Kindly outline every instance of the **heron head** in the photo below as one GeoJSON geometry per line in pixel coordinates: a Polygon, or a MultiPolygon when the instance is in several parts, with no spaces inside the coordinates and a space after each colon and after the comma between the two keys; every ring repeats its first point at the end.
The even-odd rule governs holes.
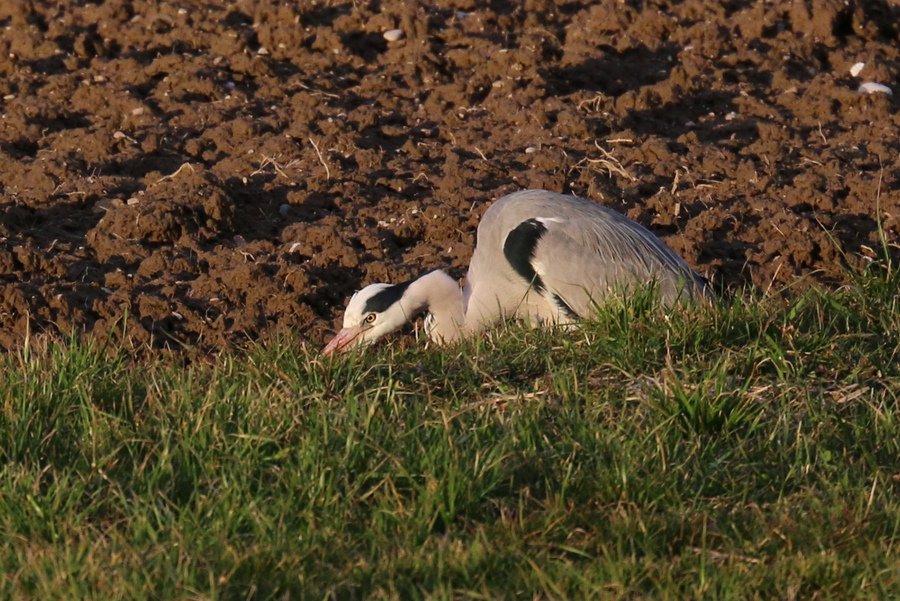
{"type": "Polygon", "coordinates": [[[372,284],[355,293],[351,298],[345,310],[343,321],[343,327],[324,348],[322,353],[327,356],[353,348],[370,345],[383,336],[398,329],[410,321],[412,317],[402,305],[401,301],[410,283],[396,284],[395,285],[380,283],[372,284]]]}

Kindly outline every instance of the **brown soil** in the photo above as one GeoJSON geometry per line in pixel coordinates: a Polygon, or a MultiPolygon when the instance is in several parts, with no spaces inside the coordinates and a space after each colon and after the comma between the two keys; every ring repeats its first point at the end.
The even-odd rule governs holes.
{"type": "Polygon", "coordinates": [[[16,348],[30,332],[122,334],[135,343],[213,348],[290,329],[317,343],[335,326],[348,294],[367,282],[402,280],[439,266],[461,276],[470,255],[478,217],[493,198],[527,186],[570,191],[617,208],[653,229],[700,271],[726,287],[751,282],[760,287],[778,286],[801,277],[833,285],[846,278],[842,251],[854,262],[878,253],[876,200],[889,240],[900,233],[900,7],[885,0],[666,1],[508,0],[225,2],[3,0],[0,14],[0,347],[16,348]],[[859,94],[858,84],[869,79],[892,87],[898,95],[859,94]],[[405,37],[388,43],[382,33],[401,28],[405,37]],[[858,78],[848,72],[857,61],[866,64],[858,78]]]}

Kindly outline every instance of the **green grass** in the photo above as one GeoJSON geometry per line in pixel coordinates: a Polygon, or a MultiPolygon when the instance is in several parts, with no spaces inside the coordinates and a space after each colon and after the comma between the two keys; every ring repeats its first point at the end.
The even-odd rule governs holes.
{"type": "Polygon", "coordinates": [[[572,332],[527,331],[510,326],[460,348],[438,351],[379,349],[329,362],[289,341],[184,368],[164,359],[136,362],[127,355],[74,342],[0,358],[0,596],[18,599],[304,599],[423,598],[886,599],[900,596],[900,277],[874,267],[853,285],[833,293],[811,290],[786,301],[743,297],[661,318],[643,296],[603,310],[597,321],[572,332]]]}

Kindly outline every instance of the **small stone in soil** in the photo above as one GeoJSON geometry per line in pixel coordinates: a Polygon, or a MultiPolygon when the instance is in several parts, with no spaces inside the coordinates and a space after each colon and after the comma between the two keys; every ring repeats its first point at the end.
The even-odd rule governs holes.
{"type": "Polygon", "coordinates": [[[877,93],[883,93],[889,95],[893,95],[892,89],[886,85],[875,82],[865,82],[859,86],[858,91],[860,93],[866,93],[870,94],[877,93]]]}

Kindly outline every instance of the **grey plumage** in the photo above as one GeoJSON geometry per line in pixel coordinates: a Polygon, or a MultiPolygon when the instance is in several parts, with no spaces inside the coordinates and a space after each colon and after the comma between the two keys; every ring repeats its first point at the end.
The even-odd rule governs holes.
{"type": "Polygon", "coordinates": [[[432,272],[412,282],[394,287],[375,283],[354,294],[345,312],[344,327],[323,351],[327,353],[369,343],[407,322],[422,310],[430,312],[426,324],[430,337],[437,342],[450,342],[477,332],[504,317],[524,318],[537,325],[568,322],[593,315],[597,305],[613,294],[627,294],[637,286],[656,285],[660,302],[667,306],[709,295],[708,285],[681,258],[644,227],[613,210],[578,197],[541,190],[526,190],[501,197],[485,212],[479,224],[475,249],[462,290],[443,271],[432,272]]]}
{"type": "Polygon", "coordinates": [[[485,212],[478,227],[477,242],[467,276],[466,323],[480,315],[481,319],[491,321],[503,315],[515,315],[553,323],[570,321],[574,316],[589,317],[600,302],[611,293],[626,293],[635,286],[656,283],[662,303],[667,305],[707,293],[704,281],[676,254],[644,227],[613,210],[582,198],[540,190],[528,190],[508,195],[498,200],[485,212]],[[535,275],[534,281],[526,277],[514,266],[524,258],[511,259],[503,250],[510,236],[528,222],[542,226],[528,228],[537,235],[528,262],[535,275]]]}

